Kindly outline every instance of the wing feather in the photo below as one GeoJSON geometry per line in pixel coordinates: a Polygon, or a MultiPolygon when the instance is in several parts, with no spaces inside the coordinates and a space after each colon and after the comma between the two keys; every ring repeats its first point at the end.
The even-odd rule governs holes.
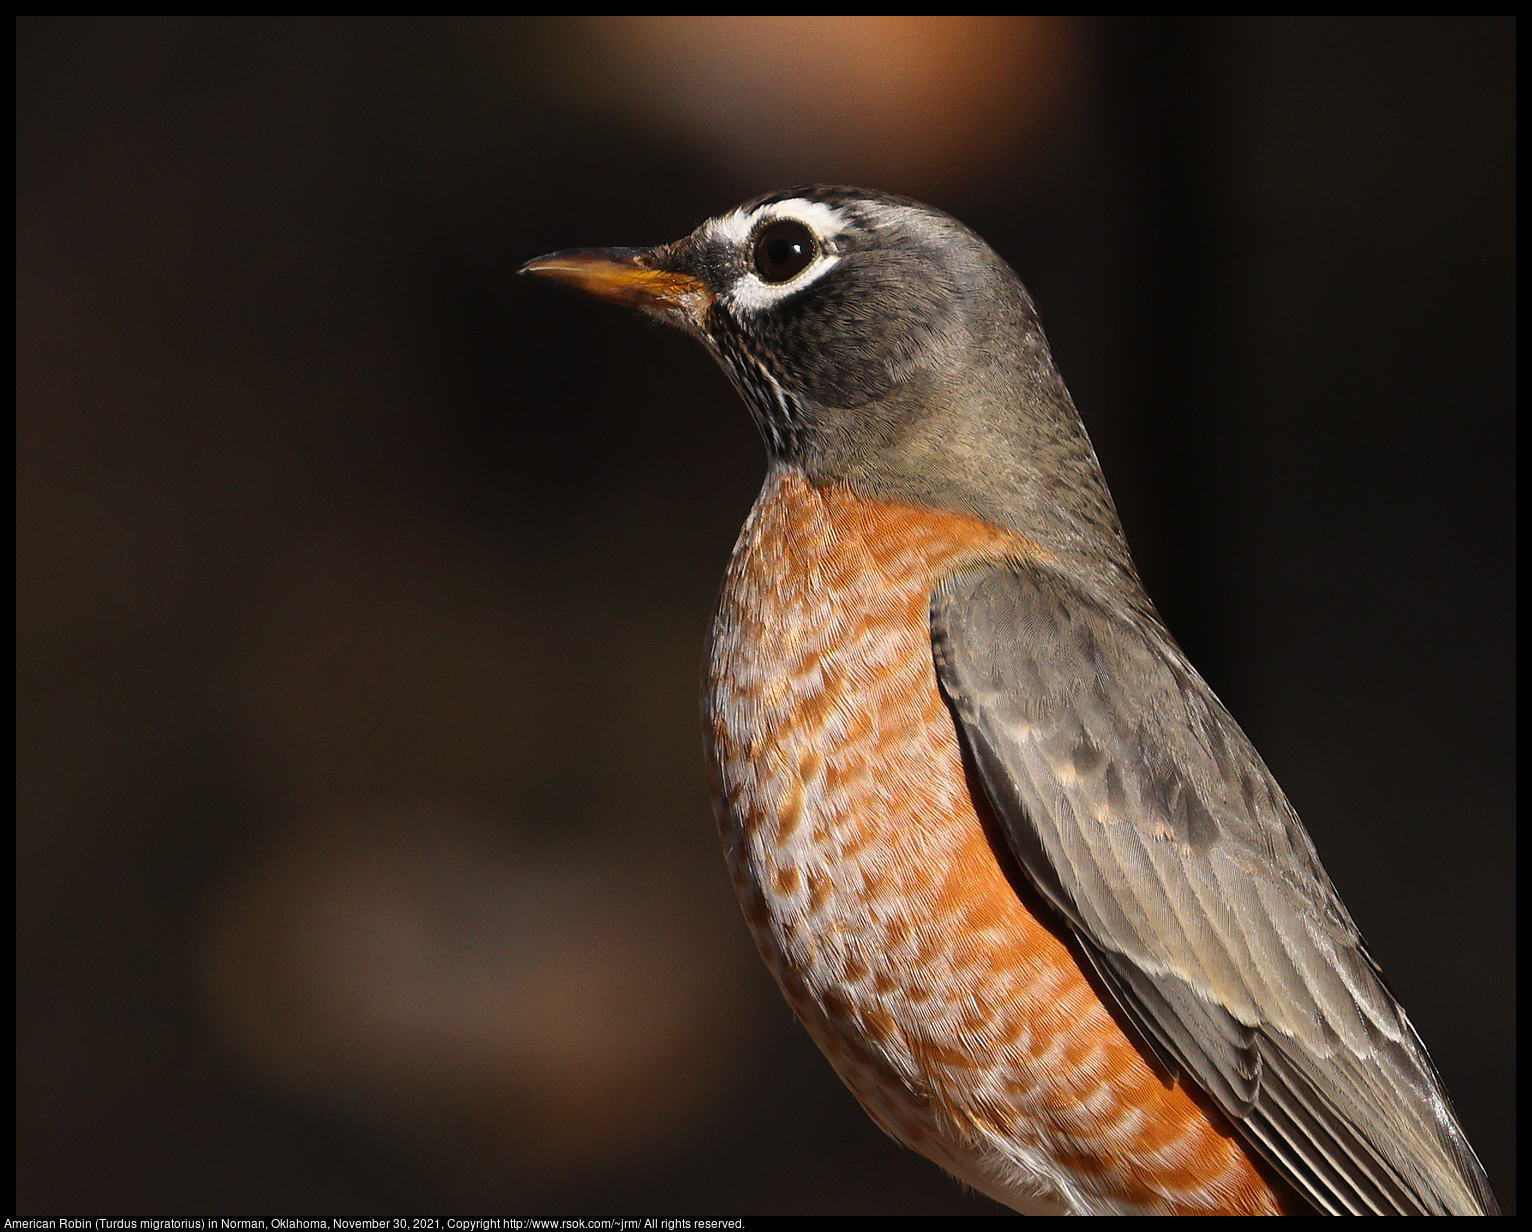
{"type": "Polygon", "coordinates": [[[1005,562],[965,570],[938,589],[930,606],[934,659],[940,682],[1007,841],[1026,875],[1072,930],[1107,988],[1171,1071],[1189,1073],[1265,1157],[1323,1210],[1333,1213],[1495,1213],[1494,1199],[1423,1046],[1381,977],[1297,817],[1246,737],[1155,619],[1143,612],[1112,609],[1055,571],[1031,563],[1005,562]]]}

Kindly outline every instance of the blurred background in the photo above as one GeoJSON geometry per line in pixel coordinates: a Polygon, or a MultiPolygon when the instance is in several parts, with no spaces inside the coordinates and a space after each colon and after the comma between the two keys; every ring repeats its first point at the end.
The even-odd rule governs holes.
{"type": "Polygon", "coordinates": [[[1351,910],[1437,1061],[1507,1211],[1515,1211],[1513,852],[1513,23],[1512,19],[1077,19],[873,17],[507,20],[21,20],[18,26],[18,1211],[27,1214],[521,1214],[998,1213],[874,1130],[794,1022],[752,949],[716,848],[697,729],[698,666],[715,586],[763,472],[763,449],[725,380],[696,344],[626,313],[513,275],[522,261],[557,247],[666,242],[751,194],[823,179],[909,193],[958,215],[992,242],[1028,282],[1107,472],[1151,594],[1292,796],[1351,910]]]}

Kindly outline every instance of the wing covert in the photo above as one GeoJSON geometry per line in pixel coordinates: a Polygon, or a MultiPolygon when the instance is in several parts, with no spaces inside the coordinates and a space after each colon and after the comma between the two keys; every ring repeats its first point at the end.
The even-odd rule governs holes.
{"type": "Polygon", "coordinates": [[[1479,1213],[1496,1210],[1484,1174],[1456,1122],[1434,1068],[1402,1010],[1388,990],[1293,810],[1248,739],[1157,621],[1143,612],[1110,609],[1062,575],[1034,563],[1004,562],[966,570],[944,583],[932,597],[931,621],[936,672],[1007,841],[1029,880],[1063,917],[1114,997],[1172,1069],[1188,1073],[1266,1157],[1321,1209],[1335,1213],[1479,1213]]]}

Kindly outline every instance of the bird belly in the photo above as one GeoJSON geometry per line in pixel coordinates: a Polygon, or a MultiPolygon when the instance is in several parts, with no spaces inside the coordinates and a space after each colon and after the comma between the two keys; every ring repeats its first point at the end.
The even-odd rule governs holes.
{"type": "Polygon", "coordinates": [[[717,817],[731,877],[760,951],[797,1016],[879,1127],[984,1193],[1027,1213],[1281,1213],[1277,1196],[1228,1127],[1148,1064],[1082,972],[1053,920],[1032,913],[986,832],[982,791],[970,778],[932,664],[928,607],[934,585],[964,563],[1036,551],[1016,535],[974,520],[814,487],[796,470],[774,469],[741,534],[720,595],[706,666],[704,718],[717,817]]]}

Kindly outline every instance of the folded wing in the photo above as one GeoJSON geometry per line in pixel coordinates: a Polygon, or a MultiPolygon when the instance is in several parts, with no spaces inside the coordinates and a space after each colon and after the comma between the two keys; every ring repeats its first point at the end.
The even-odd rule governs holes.
{"type": "Polygon", "coordinates": [[[1038,565],[1009,561],[968,570],[945,583],[932,598],[931,623],[937,673],[1000,825],[1023,871],[1072,929],[1103,982],[1169,1068],[1197,1082],[1257,1149],[1323,1211],[1338,1214],[1496,1214],[1486,1177],[1458,1125],[1438,1076],[1407,1017],[1385,985],[1293,810],[1245,735],[1150,613],[1110,610],[1065,577],[1038,565]]]}

